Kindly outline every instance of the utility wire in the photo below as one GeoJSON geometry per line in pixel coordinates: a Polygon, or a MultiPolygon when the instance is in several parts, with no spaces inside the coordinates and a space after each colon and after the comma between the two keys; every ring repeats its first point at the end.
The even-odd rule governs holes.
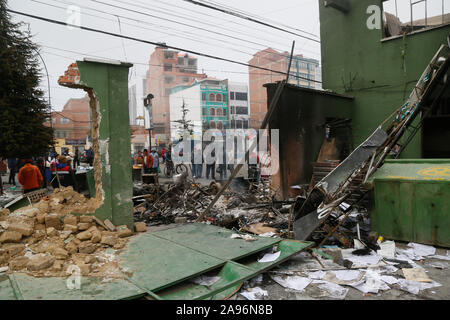
{"type": "MultiPolygon", "coordinates": [[[[161,19],[167,21],[177,24],[201,30],[205,32],[211,33],[215,35],[220,35],[225,37],[234,39],[240,41],[253,44],[264,47],[268,47],[266,45],[256,42],[249,40],[244,39],[223,33],[203,28],[174,20],[160,17],[147,13],[116,5],[97,0],[90,0],[90,1],[101,4],[118,9],[120,9],[131,12],[146,16],[152,17],[157,19],[161,19]]],[[[276,54],[281,56],[288,57],[287,55],[280,54],[276,54]]]]}
{"type": "Polygon", "coordinates": [[[227,14],[241,18],[253,22],[269,27],[275,29],[291,34],[295,35],[302,38],[319,43],[321,41],[308,37],[299,34],[273,25],[250,17],[239,13],[230,11],[225,9],[218,8],[208,4],[196,1],[190,0],[184,0],[184,1],[197,5],[221,12],[227,14]]]}
{"type": "MultiPolygon", "coordinates": [[[[262,70],[268,71],[279,74],[286,75],[286,72],[278,71],[237,61],[230,59],[186,49],[146,40],[105,31],[87,27],[74,25],[64,22],[43,17],[29,14],[9,9],[6,11],[16,14],[32,18],[50,23],[76,28],[87,31],[108,35],[119,38],[121,38],[144,43],[157,46],[163,46],[170,49],[181,51],[208,58],[231,63],[254,68],[262,70]]],[[[322,83],[321,81],[313,80],[304,77],[293,75],[292,77],[298,78],[317,83],[322,83]]]]}

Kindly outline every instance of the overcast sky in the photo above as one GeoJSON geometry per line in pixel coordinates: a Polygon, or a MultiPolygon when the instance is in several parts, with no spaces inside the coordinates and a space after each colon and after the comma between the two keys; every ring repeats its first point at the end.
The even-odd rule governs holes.
{"type": "MultiPolygon", "coordinates": [[[[292,40],[296,41],[295,53],[320,60],[320,44],[303,38],[254,23],[180,0],[8,0],[9,7],[15,10],[65,22],[70,17],[67,10],[70,5],[77,5],[81,10],[81,25],[156,42],[164,42],[168,45],[179,47],[243,62],[248,62],[254,53],[269,46],[280,51],[290,51],[292,40]],[[110,7],[112,4],[126,9],[110,7]]],[[[88,56],[102,57],[135,63],[130,75],[130,84],[145,76],[150,55],[154,51],[154,46],[82,30],[69,28],[22,16],[13,15],[14,21],[22,21],[29,24],[35,41],[41,46],[41,52],[49,70],[51,85],[52,109],[61,110],[68,98],[84,96],[84,92],[60,87],[57,83],[58,77],[64,73],[70,63],[88,56]]],[[[300,30],[313,34],[318,38],[320,32],[318,0],[214,0],[214,2],[258,15],[266,22],[278,22],[278,26],[284,25],[299,30],[288,30],[310,37],[315,37],[300,30]]],[[[202,57],[199,57],[199,71],[203,71],[210,76],[240,82],[248,82],[248,68],[246,67],[202,57]]],[[[436,8],[440,8],[441,0],[428,0],[436,8]]],[[[47,80],[43,77],[42,88],[47,92],[47,80]]],[[[407,8],[400,8],[400,12],[408,12],[407,8]]],[[[450,0],[444,0],[447,4],[450,0]]]]}

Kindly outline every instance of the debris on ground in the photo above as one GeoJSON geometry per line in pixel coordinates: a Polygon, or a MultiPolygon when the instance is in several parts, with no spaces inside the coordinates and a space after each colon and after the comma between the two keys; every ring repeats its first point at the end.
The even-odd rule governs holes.
{"type": "MultiPolygon", "coordinates": [[[[1,209],[0,214],[0,267],[7,272],[21,271],[33,276],[44,277],[54,276],[63,277],[70,275],[75,265],[82,275],[106,278],[122,278],[117,259],[118,252],[125,247],[128,237],[134,233],[125,226],[113,226],[116,231],[107,230],[104,223],[92,215],[97,207],[95,199],[89,199],[74,191],[72,187],[56,189],[52,194],[44,198],[37,203],[11,212],[7,209],[1,209]]],[[[137,225],[136,229],[142,232],[145,226],[137,225]]]]}

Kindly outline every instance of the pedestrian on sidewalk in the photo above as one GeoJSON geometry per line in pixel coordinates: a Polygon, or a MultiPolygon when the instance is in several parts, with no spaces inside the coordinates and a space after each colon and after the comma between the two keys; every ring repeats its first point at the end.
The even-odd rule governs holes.
{"type": "Polygon", "coordinates": [[[211,157],[214,159],[212,163],[210,165],[207,160],[206,164],[206,179],[210,180],[209,179],[210,175],[211,172],[211,177],[214,181],[215,179],[215,150],[213,150],[211,154],[211,157]]]}
{"type": "Polygon", "coordinates": [[[153,156],[152,173],[153,173],[157,174],[159,170],[158,171],[159,165],[159,158],[158,154],[154,148],[151,153],[152,158],[153,156]]]}
{"type": "Polygon", "coordinates": [[[80,164],[80,155],[78,147],[76,147],[75,150],[75,152],[73,160],[73,168],[76,170],[80,164]]]}
{"type": "Polygon", "coordinates": [[[24,159],[25,164],[20,170],[18,174],[18,179],[22,186],[23,195],[24,194],[37,190],[41,187],[43,182],[43,178],[41,173],[38,167],[32,164],[32,159],[24,159]]]}
{"type": "Polygon", "coordinates": [[[9,179],[8,183],[15,186],[15,177],[17,170],[17,159],[15,158],[8,158],[8,169],[10,170],[9,179]]]}

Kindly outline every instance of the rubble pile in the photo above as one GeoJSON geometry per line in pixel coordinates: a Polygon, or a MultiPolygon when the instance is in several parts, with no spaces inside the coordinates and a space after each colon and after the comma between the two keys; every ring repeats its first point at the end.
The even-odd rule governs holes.
{"type": "MultiPolygon", "coordinates": [[[[236,181],[218,200],[204,219],[209,223],[230,229],[240,230],[258,234],[270,232],[274,234],[286,234],[288,226],[290,205],[286,205],[286,202],[279,202],[273,201],[270,195],[270,190],[264,183],[247,185],[236,181]]],[[[202,186],[192,181],[188,181],[170,186],[166,191],[155,185],[135,185],[134,192],[135,208],[134,221],[144,221],[149,227],[163,224],[193,222],[204,212],[222,186],[218,182],[213,182],[208,186],[202,186]]]]}
{"type": "MultiPolygon", "coordinates": [[[[0,211],[0,268],[9,272],[20,271],[35,276],[66,276],[75,270],[79,270],[80,274],[101,277],[121,277],[115,253],[126,245],[127,238],[134,233],[125,226],[114,227],[107,219],[104,223],[92,215],[96,208],[95,199],[88,199],[73,191],[72,187],[56,189],[53,194],[44,198],[36,204],[19,209],[11,213],[7,208],[0,211]]],[[[136,224],[136,231],[145,231],[145,225],[136,224]]]]}

